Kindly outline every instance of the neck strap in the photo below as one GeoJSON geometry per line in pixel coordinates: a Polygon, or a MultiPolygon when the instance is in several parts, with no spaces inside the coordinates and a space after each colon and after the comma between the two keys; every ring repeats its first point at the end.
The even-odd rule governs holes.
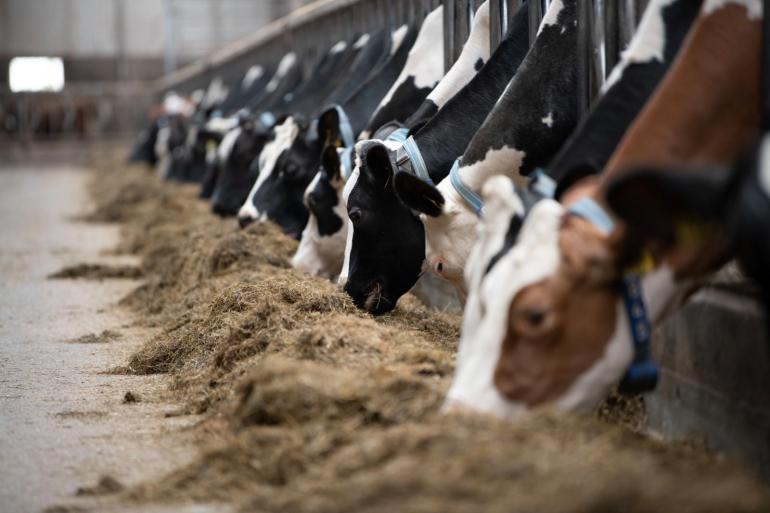
{"type": "Polygon", "coordinates": [[[463,181],[460,175],[461,158],[458,158],[454,163],[450,171],[450,183],[455,190],[480,218],[482,216],[484,206],[482,198],[468,187],[463,181]]]}
{"type": "Polygon", "coordinates": [[[336,111],[338,115],[340,137],[343,143],[346,148],[352,147],[355,143],[355,138],[352,126],[348,117],[344,109],[339,105],[334,105],[333,107],[336,111]]]}
{"type": "Polygon", "coordinates": [[[622,293],[634,348],[634,358],[619,385],[618,391],[625,395],[635,395],[654,390],[657,384],[659,376],[658,366],[650,360],[650,354],[651,324],[648,317],[642,292],[641,280],[639,275],[629,273],[623,278],[622,293]]]}
{"type": "Polygon", "coordinates": [[[571,214],[584,218],[592,224],[605,235],[610,235],[614,229],[615,224],[612,218],[603,207],[590,197],[584,197],[574,203],[567,211],[571,214]]]}
{"type": "Polygon", "coordinates": [[[386,141],[390,141],[403,144],[406,140],[408,135],[409,129],[405,127],[396,130],[391,133],[386,139],[386,141]]]}
{"type": "Polygon", "coordinates": [[[353,169],[352,163],[352,159],[353,145],[348,147],[344,148],[340,154],[340,157],[342,169],[342,174],[345,181],[349,179],[352,173],[353,169]]]}
{"type": "Polygon", "coordinates": [[[397,152],[396,157],[396,166],[401,170],[409,172],[416,176],[427,183],[433,185],[432,181],[420,151],[412,136],[408,136],[401,147],[397,152]]]}
{"type": "MultiPolygon", "coordinates": [[[[659,376],[658,366],[650,360],[650,340],[652,331],[644,300],[641,280],[639,273],[627,272],[623,279],[621,290],[624,303],[634,350],[634,358],[621,381],[618,388],[619,392],[626,395],[635,395],[654,390],[657,384],[659,376]]],[[[615,227],[615,222],[602,206],[590,197],[584,197],[573,204],[568,210],[570,214],[580,216],[592,224],[605,235],[610,235],[615,227]]],[[[545,187],[550,188],[550,181],[544,180],[545,187]]],[[[538,183],[533,183],[531,187],[536,188],[538,183]]],[[[535,180],[539,179],[536,173],[535,180]]]]}

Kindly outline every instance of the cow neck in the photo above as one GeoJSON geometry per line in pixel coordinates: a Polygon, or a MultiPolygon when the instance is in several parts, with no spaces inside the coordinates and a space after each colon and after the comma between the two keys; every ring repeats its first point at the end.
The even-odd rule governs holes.
{"type": "Polygon", "coordinates": [[[464,151],[519,68],[527,53],[529,32],[527,4],[524,4],[514,16],[506,37],[500,44],[480,71],[423,126],[413,136],[414,144],[421,152],[422,158],[433,182],[437,183],[446,178],[458,154],[464,151]]]}
{"type": "Polygon", "coordinates": [[[626,170],[638,165],[652,165],[686,161],[694,165],[734,161],[757,134],[760,124],[760,74],[759,69],[761,37],[760,22],[750,20],[745,6],[729,3],[712,12],[701,16],[691,32],[676,61],[649,101],[625,135],[600,178],[600,183],[605,184],[626,170]],[[706,87],[692,88],[696,84],[710,84],[706,87]]]}
{"type": "MultiPolygon", "coordinates": [[[[396,80],[407,57],[411,42],[407,39],[401,43],[399,50],[388,59],[379,70],[368,79],[362,82],[360,87],[341,104],[349,117],[353,133],[357,135],[366,128],[369,121],[384,96],[396,80]]],[[[405,37],[413,37],[413,31],[405,37]]]]}
{"type": "Polygon", "coordinates": [[[571,185],[582,178],[602,171],[628,128],[642,109],[669,68],[698,14],[702,2],[697,0],[655,0],[649,4],[628,49],[612,72],[605,86],[606,90],[548,166],[547,172],[558,184],[556,194],[557,198],[571,185]]]}
{"type": "Polygon", "coordinates": [[[576,57],[575,50],[576,33],[575,24],[577,11],[575,1],[553,2],[542,23],[538,37],[502,96],[466,149],[461,161],[456,161],[450,172],[449,183],[466,205],[479,216],[483,211],[483,205],[478,192],[485,181],[493,175],[506,175],[523,186],[525,180],[521,175],[528,166],[541,165],[558,149],[577,123],[577,114],[575,68],[576,57]]]}

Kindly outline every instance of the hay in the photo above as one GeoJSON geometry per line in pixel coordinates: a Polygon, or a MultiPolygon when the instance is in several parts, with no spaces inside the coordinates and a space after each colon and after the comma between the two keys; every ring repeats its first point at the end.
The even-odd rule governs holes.
{"type": "Polygon", "coordinates": [[[194,188],[163,184],[143,171],[130,169],[102,176],[94,185],[97,220],[116,219],[124,221],[122,249],[141,254],[145,282],[123,301],[140,313],[146,323],[163,329],[116,371],[139,374],[169,373],[183,411],[206,414],[200,425],[200,458],[159,480],[145,482],[119,496],[128,501],[224,501],[251,511],[340,512],[463,512],[467,511],[640,512],[667,511],[689,512],[768,511],[770,504],[766,490],[735,465],[689,444],[656,443],[641,434],[644,414],[642,403],[611,397],[595,416],[583,417],[542,411],[513,424],[482,416],[441,415],[440,408],[452,375],[461,318],[425,308],[413,296],[402,299],[394,312],[376,319],[355,309],[349,298],[328,281],[308,277],[288,268],[296,243],[267,223],[239,231],[231,220],[216,219],[196,197],[194,188]]]}
{"type": "Polygon", "coordinates": [[[73,266],[69,266],[49,275],[48,279],[86,279],[93,280],[116,279],[140,279],[143,275],[141,269],[137,267],[128,265],[119,265],[91,264],[81,263],[73,266]]]}

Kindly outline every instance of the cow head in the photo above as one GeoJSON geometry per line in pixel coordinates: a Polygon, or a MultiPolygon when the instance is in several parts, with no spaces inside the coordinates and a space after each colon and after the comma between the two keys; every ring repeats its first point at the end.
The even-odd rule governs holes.
{"type": "Polygon", "coordinates": [[[382,314],[393,309],[398,298],[408,291],[416,282],[420,275],[425,253],[425,238],[423,225],[418,216],[411,212],[397,197],[394,186],[394,171],[388,147],[382,141],[364,141],[356,144],[356,166],[342,193],[347,207],[348,229],[344,263],[339,282],[358,306],[374,314],[382,314]]]}
{"type": "Polygon", "coordinates": [[[575,186],[561,204],[548,198],[535,202],[522,219],[523,195],[498,177],[485,184],[485,214],[481,235],[469,261],[468,280],[470,291],[464,322],[456,373],[447,404],[477,409],[509,417],[528,409],[549,403],[565,410],[585,411],[595,406],[623,376],[633,358],[633,344],[621,288],[622,278],[631,263],[637,261],[642,249],[650,252],[656,264],[642,277],[643,292],[650,320],[654,323],[682,298],[692,274],[709,271],[722,261],[723,251],[718,235],[704,227],[717,209],[724,189],[719,182],[705,178],[703,174],[677,175],[659,174],[653,179],[649,170],[623,176],[606,190],[606,202],[631,215],[622,214],[625,224],[617,218],[615,229],[607,234],[586,218],[571,213],[569,205],[579,197],[599,192],[594,183],[575,186]]]}
{"type": "Polygon", "coordinates": [[[215,187],[211,200],[213,212],[223,216],[232,216],[236,215],[258,177],[259,167],[255,163],[271,132],[243,112],[239,117],[239,123],[237,127],[229,131],[222,140],[217,151],[217,158],[219,170],[215,187]]]}
{"type": "Polygon", "coordinates": [[[344,257],[345,242],[347,233],[347,215],[342,195],[344,184],[344,175],[343,168],[348,167],[352,168],[352,152],[328,144],[323,150],[321,167],[313,180],[305,191],[304,200],[309,212],[309,218],[296,253],[292,260],[293,267],[317,276],[332,278],[339,274],[344,257]],[[346,164],[341,159],[350,159],[346,164]]]}
{"type": "Polygon", "coordinates": [[[316,128],[299,116],[291,116],[275,129],[274,139],[265,146],[259,157],[259,177],[238,214],[239,224],[243,227],[257,220],[270,220],[280,225],[284,232],[295,238],[299,239],[308,218],[308,212],[303,202],[304,191],[316,173],[320,151],[320,144],[316,128]]]}

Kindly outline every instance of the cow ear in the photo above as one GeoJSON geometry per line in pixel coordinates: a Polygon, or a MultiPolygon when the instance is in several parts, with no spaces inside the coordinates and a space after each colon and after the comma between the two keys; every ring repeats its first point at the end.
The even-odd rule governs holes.
{"type": "Polygon", "coordinates": [[[439,217],[442,213],[445,200],[443,196],[435,186],[429,184],[409,173],[403,172],[397,172],[395,178],[395,185],[396,193],[404,204],[411,209],[425,214],[432,217],[439,217]]]}
{"type": "Polygon", "coordinates": [[[323,112],[319,118],[318,127],[318,132],[319,138],[323,143],[325,145],[333,145],[339,137],[339,115],[336,109],[330,108],[323,112]]]}
{"type": "Polygon", "coordinates": [[[324,149],[322,155],[322,165],[330,181],[331,180],[337,180],[340,176],[340,171],[341,161],[338,153],[336,147],[328,145],[324,149]]]}
{"type": "Polygon", "coordinates": [[[374,141],[366,141],[356,147],[356,152],[360,157],[363,165],[361,169],[362,174],[363,174],[383,188],[387,188],[392,182],[394,172],[390,157],[389,151],[382,143],[374,141]]]}
{"type": "Polygon", "coordinates": [[[676,245],[684,229],[699,229],[716,224],[723,217],[729,182],[729,172],[720,168],[690,169],[667,169],[646,167],[632,170],[611,181],[606,188],[606,201],[616,215],[626,223],[629,233],[640,244],[652,242],[668,247],[676,245]]]}

